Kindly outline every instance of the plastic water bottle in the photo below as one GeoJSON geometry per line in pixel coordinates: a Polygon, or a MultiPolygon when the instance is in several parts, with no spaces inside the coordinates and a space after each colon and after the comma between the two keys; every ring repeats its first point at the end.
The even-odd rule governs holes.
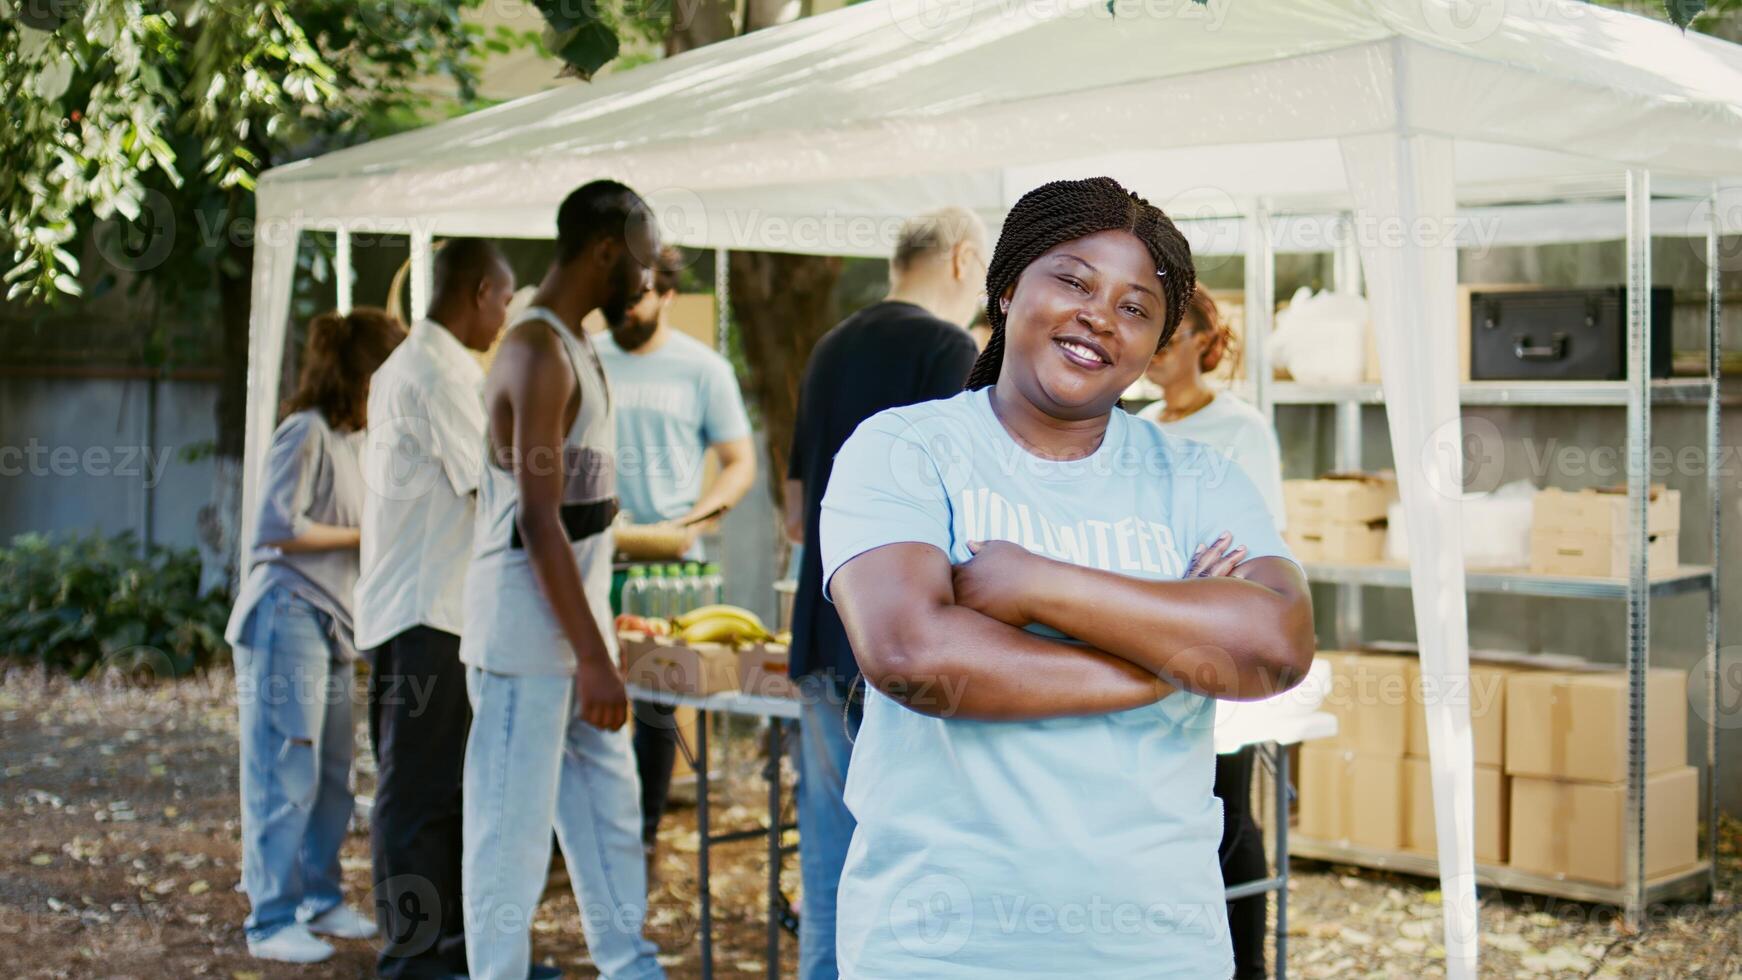
{"type": "Polygon", "coordinates": [[[644,617],[651,615],[649,604],[649,581],[646,567],[636,565],[629,568],[627,572],[627,578],[622,589],[620,601],[623,613],[644,617]]]}
{"type": "Polygon", "coordinates": [[[675,618],[689,611],[687,592],[683,578],[683,568],[681,564],[673,563],[664,566],[664,575],[667,586],[667,617],[675,618]]]}
{"type": "Polygon", "coordinates": [[[702,567],[702,571],[700,584],[701,604],[707,605],[723,604],[723,578],[720,564],[713,562],[708,562],[702,567]]]}
{"type": "Polygon", "coordinates": [[[665,580],[665,566],[645,566],[648,571],[648,610],[645,614],[668,620],[671,616],[671,583],[665,580]]]}
{"type": "Polygon", "coordinates": [[[684,567],[683,578],[686,611],[696,609],[708,604],[704,594],[702,579],[702,568],[699,562],[692,561],[686,563],[684,567]]]}

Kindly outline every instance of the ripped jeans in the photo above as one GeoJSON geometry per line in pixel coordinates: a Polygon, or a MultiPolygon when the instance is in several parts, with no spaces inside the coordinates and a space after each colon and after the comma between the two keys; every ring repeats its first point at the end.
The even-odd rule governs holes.
{"type": "Polygon", "coordinates": [[[353,747],[353,667],[339,657],[332,617],[280,586],[260,598],[234,651],[239,712],[241,817],[243,841],[243,884],[252,908],[244,926],[248,939],[260,941],[298,920],[306,922],[341,904],[340,849],[354,805],[349,781],[353,747]]]}

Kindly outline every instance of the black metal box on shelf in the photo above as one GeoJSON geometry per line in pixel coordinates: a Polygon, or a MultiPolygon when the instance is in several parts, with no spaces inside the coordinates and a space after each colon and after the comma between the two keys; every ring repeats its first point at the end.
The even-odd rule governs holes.
{"type": "MultiPolygon", "coordinates": [[[[1470,376],[1472,380],[1624,380],[1626,376],[1626,289],[1622,287],[1478,292],[1470,293],[1470,376]]],[[[1671,328],[1673,290],[1660,287],[1651,289],[1649,345],[1650,375],[1655,378],[1669,378],[1672,364],[1671,328]]]]}

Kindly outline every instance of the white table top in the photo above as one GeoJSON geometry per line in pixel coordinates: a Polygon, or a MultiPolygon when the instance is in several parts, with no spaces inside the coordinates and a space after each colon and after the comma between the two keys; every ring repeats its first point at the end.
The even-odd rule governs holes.
{"type": "Polygon", "coordinates": [[[674,693],[628,685],[630,698],[674,706],[687,706],[701,710],[797,720],[800,716],[801,705],[798,699],[747,694],[739,691],[726,691],[704,696],[674,693]]]}
{"type": "MultiPolygon", "coordinates": [[[[1218,714],[1213,737],[1215,751],[1219,754],[1231,753],[1247,745],[1268,743],[1291,744],[1336,736],[1338,729],[1337,717],[1327,712],[1291,713],[1242,710],[1230,715],[1218,714]]],[[[1256,709],[1263,703],[1241,704],[1241,709],[1256,709]]]]}
{"type": "MultiPolygon", "coordinates": [[[[1337,733],[1337,718],[1325,711],[1303,712],[1284,702],[1257,702],[1239,703],[1219,702],[1214,737],[1215,752],[1228,753],[1246,745],[1272,742],[1288,744],[1331,737],[1337,733]]],[[[689,706],[700,710],[796,720],[800,718],[800,702],[796,699],[755,695],[734,691],[721,692],[706,696],[678,694],[630,685],[629,692],[632,698],[675,706],[689,706]]]]}

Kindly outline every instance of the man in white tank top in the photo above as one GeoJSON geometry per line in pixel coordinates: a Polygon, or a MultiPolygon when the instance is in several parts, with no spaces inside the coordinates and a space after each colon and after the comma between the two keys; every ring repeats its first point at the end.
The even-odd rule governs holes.
{"type": "Polygon", "coordinates": [[[469,975],[476,980],[527,980],[531,966],[530,927],[546,878],[553,825],[572,880],[590,955],[603,976],[615,980],[663,977],[654,945],[642,936],[647,887],[640,840],[639,791],[625,725],[629,709],[608,604],[612,517],[616,511],[613,422],[605,377],[580,321],[594,309],[619,314],[648,287],[658,237],[646,206],[632,190],[614,181],[595,181],[572,192],[559,209],[557,255],[525,314],[508,329],[491,368],[485,386],[486,431],[472,562],[466,578],[461,655],[474,715],[465,755],[462,883],[469,975]]]}

